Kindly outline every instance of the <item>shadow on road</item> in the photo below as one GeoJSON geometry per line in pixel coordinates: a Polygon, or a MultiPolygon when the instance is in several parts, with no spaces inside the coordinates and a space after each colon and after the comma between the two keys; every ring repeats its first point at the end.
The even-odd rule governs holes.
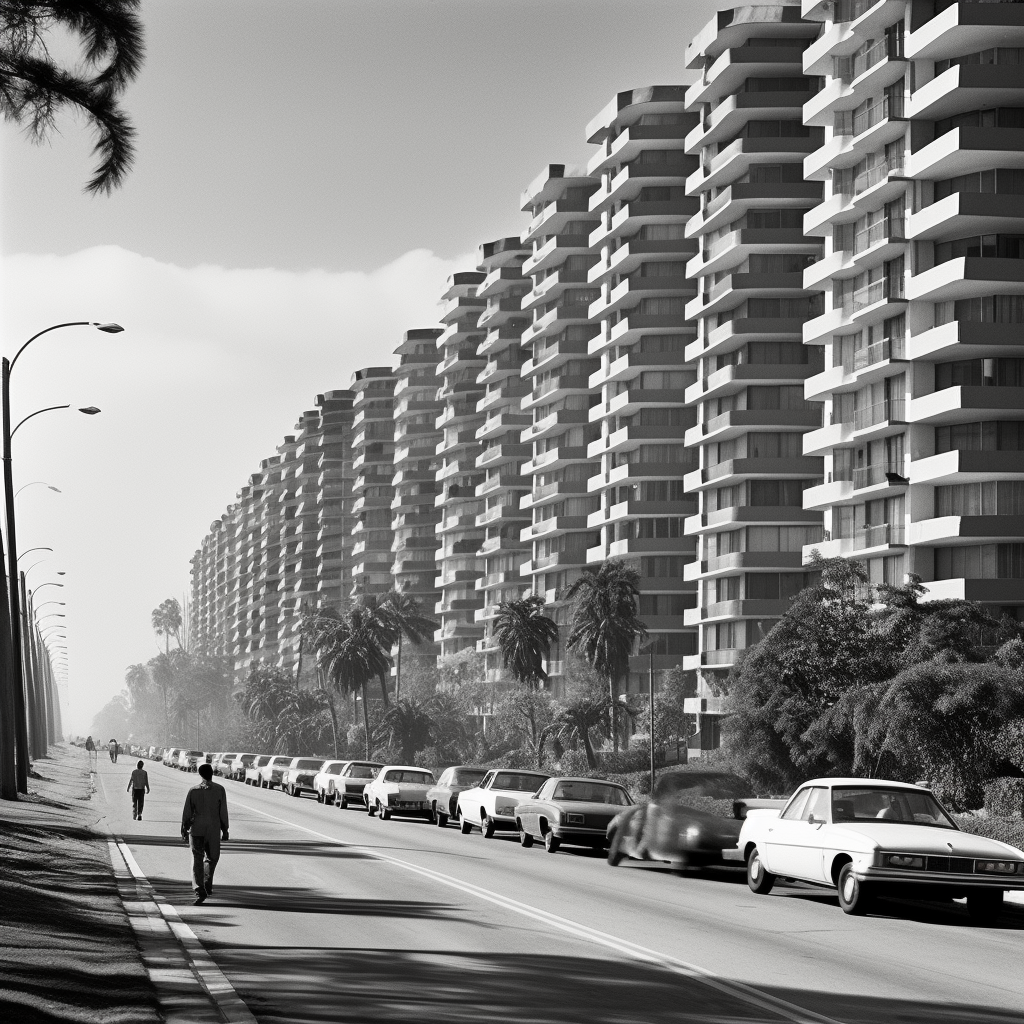
{"type": "MultiPolygon", "coordinates": [[[[223,855],[251,854],[297,856],[310,856],[357,859],[366,859],[369,855],[357,848],[344,846],[335,843],[314,841],[254,840],[231,839],[222,845],[223,855]]],[[[122,832],[122,837],[129,846],[155,846],[179,848],[187,852],[187,847],[179,836],[153,835],[134,835],[122,832]]]]}
{"type": "MultiPolygon", "coordinates": [[[[538,1024],[593,1024],[715,1022],[775,1021],[781,1018],[701,981],[642,964],[594,958],[508,954],[468,954],[459,951],[367,950],[328,948],[269,950],[263,948],[211,947],[215,958],[258,1019],[283,1024],[354,1024],[372,1020],[377,1024],[476,1024],[481,1020],[538,1024]]],[[[1019,1024],[1019,1014],[978,1005],[958,1006],[781,989],[767,990],[773,996],[854,1024],[1019,1024]]]]}

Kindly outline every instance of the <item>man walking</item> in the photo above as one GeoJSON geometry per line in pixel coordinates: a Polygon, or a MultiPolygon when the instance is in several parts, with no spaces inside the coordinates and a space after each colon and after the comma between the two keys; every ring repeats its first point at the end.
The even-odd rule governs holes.
{"type": "Polygon", "coordinates": [[[90,766],[96,761],[96,746],[91,735],[88,735],[85,746],[88,755],[90,766]]]}
{"type": "Polygon", "coordinates": [[[116,764],[119,751],[119,746],[115,738],[111,738],[108,744],[108,749],[111,762],[116,764]]]}
{"type": "Polygon", "coordinates": [[[142,820],[145,796],[150,790],[148,779],[148,774],[144,768],[144,761],[138,760],[136,769],[131,774],[127,789],[132,791],[133,819],[142,820]]]}
{"type": "Polygon", "coordinates": [[[193,858],[193,887],[196,894],[195,905],[201,905],[213,891],[213,877],[220,854],[220,842],[229,840],[229,822],[225,789],[212,781],[214,771],[209,763],[199,764],[198,771],[202,781],[188,792],[183,809],[181,833],[183,841],[189,841],[193,858]]]}

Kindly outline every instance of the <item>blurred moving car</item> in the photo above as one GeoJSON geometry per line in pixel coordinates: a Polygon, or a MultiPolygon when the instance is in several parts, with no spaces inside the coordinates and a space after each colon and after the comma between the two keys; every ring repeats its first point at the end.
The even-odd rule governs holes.
{"type": "Polygon", "coordinates": [[[314,777],[313,784],[314,792],[319,803],[333,804],[335,797],[336,789],[334,785],[335,779],[350,761],[344,760],[327,760],[314,777]]]}
{"type": "Polygon", "coordinates": [[[550,775],[544,772],[513,769],[491,769],[477,786],[458,794],[457,808],[462,834],[469,834],[474,827],[479,828],[485,838],[491,838],[496,830],[512,831],[517,829],[516,818],[516,807],[522,801],[537,792],[550,775]]]}
{"type": "Polygon", "coordinates": [[[245,769],[244,780],[244,784],[252,786],[260,786],[260,781],[259,770],[270,762],[272,755],[260,755],[245,769]]]}
{"type": "Polygon", "coordinates": [[[522,847],[531,847],[536,838],[543,842],[547,851],[554,854],[562,845],[586,846],[599,851],[605,848],[609,824],[619,811],[633,803],[627,791],[618,784],[593,778],[555,777],[547,780],[534,796],[520,802],[516,808],[515,817],[522,847]]]}
{"type": "Polygon", "coordinates": [[[752,809],[743,824],[739,844],[746,858],[748,885],[757,894],[768,894],[779,877],[836,889],[842,911],[853,916],[868,913],[879,894],[915,899],[966,899],[969,915],[980,924],[994,924],[1000,915],[1005,890],[1024,890],[1024,852],[1007,844],[961,831],[930,790],[921,786],[885,780],[853,778],[813,779],[799,788],[781,812],[752,809]]]}
{"type": "Polygon", "coordinates": [[[734,853],[733,859],[739,861],[738,842],[742,821],[737,815],[744,813],[753,799],[744,796],[750,787],[743,779],[729,773],[712,771],[680,771],[663,773],[656,781],[653,798],[647,805],[636,805],[617,815],[608,826],[608,861],[613,866],[628,858],[669,862],[676,870],[723,863],[734,853]],[[718,811],[723,801],[732,808],[732,817],[727,817],[718,811]]]}
{"type": "Polygon", "coordinates": [[[446,827],[449,818],[458,818],[458,797],[461,792],[479,785],[487,772],[487,768],[471,766],[453,766],[446,769],[427,794],[433,820],[438,827],[446,827]]]}
{"type": "Polygon", "coordinates": [[[328,793],[333,792],[335,797],[334,804],[340,809],[346,809],[352,802],[365,807],[363,796],[366,787],[384,765],[378,762],[354,760],[348,763],[336,779],[328,782],[328,793]]]}
{"type": "Polygon", "coordinates": [[[297,757],[292,759],[289,765],[282,773],[281,782],[282,790],[293,797],[300,798],[303,792],[315,793],[313,782],[315,777],[325,763],[324,759],[304,757],[297,757]]]}
{"type": "Polygon", "coordinates": [[[267,788],[272,790],[281,784],[285,772],[293,760],[292,755],[275,755],[264,765],[258,771],[259,785],[263,788],[267,788]]]}
{"type": "Polygon", "coordinates": [[[370,816],[377,812],[382,820],[389,820],[393,815],[431,818],[427,794],[435,782],[433,774],[427,769],[414,766],[388,765],[382,767],[377,774],[366,786],[363,795],[364,802],[370,816]]]}
{"type": "Polygon", "coordinates": [[[177,755],[181,748],[170,747],[170,748],[165,749],[162,759],[162,764],[165,766],[172,767],[176,765],[176,761],[177,755]]]}

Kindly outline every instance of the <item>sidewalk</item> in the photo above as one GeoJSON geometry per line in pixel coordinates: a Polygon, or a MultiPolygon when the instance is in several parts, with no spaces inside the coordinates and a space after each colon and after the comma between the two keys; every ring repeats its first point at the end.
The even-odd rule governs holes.
{"type": "Polygon", "coordinates": [[[147,974],[132,927],[118,893],[107,844],[102,834],[92,831],[99,815],[89,801],[92,793],[87,753],[79,748],[61,744],[51,749],[51,757],[35,762],[29,796],[16,802],[0,802],[0,865],[0,1020],[29,1024],[53,1024],[57,1021],[87,1024],[157,1024],[162,1020],[155,992],[147,974]]]}

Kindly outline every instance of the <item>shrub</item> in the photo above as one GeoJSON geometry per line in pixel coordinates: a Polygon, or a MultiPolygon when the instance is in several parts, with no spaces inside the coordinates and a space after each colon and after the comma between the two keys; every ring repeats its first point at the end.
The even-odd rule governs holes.
{"type": "Polygon", "coordinates": [[[598,769],[590,769],[585,750],[568,750],[563,752],[557,764],[558,774],[568,776],[591,777],[604,777],[605,773],[598,769]]]}
{"type": "Polygon", "coordinates": [[[1021,817],[1024,813],[1024,778],[1014,777],[1001,777],[990,780],[985,786],[984,793],[984,806],[989,815],[996,817],[1021,817]]]}
{"type": "Polygon", "coordinates": [[[1006,843],[1024,851],[1024,820],[1018,817],[983,817],[971,814],[954,814],[953,817],[957,824],[966,832],[1006,843]]]}
{"type": "Polygon", "coordinates": [[[623,774],[649,770],[650,746],[648,740],[642,740],[637,742],[627,750],[617,752],[609,751],[603,751],[598,754],[599,765],[602,771],[612,773],[623,774]]]}

